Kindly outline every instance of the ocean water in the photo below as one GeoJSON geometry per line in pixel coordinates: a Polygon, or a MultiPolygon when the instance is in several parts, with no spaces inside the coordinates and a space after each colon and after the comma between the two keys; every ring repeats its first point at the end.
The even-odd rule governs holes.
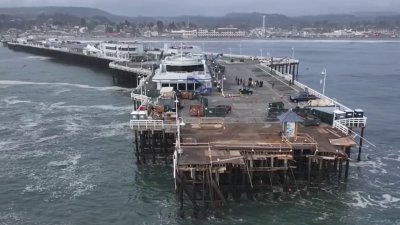
{"type": "MultiPolygon", "coordinates": [[[[400,41],[300,41],[199,41],[194,43],[204,47],[206,51],[219,51],[238,55],[241,49],[243,54],[253,55],[268,54],[278,57],[291,56],[293,47],[295,56],[301,60],[299,80],[318,90],[322,89],[320,82],[322,69],[327,68],[326,93],[349,107],[364,109],[369,122],[364,136],[377,147],[365,143],[361,163],[354,160],[350,164],[349,181],[345,184],[327,184],[318,189],[303,191],[298,194],[284,194],[266,193],[251,201],[230,202],[225,208],[200,219],[193,218],[187,212],[183,218],[178,215],[178,202],[174,194],[171,168],[164,166],[139,166],[135,164],[131,134],[128,126],[129,114],[131,107],[129,96],[130,90],[112,85],[112,77],[107,71],[78,66],[50,58],[12,51],[6,48],[0,48],[0,224],[211,224],[400,224],[400,177],[399,132],[400,126],[399,105],[400,93],[398,82],[400,78],[400,41]]],[[[357,156],[353,151],[353,159],[357,156]]]]}

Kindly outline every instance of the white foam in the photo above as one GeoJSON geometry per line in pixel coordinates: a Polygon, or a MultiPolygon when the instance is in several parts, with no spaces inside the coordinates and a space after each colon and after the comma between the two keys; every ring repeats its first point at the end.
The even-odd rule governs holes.
{"type": "Polygon", "coordinates": [[[356,191],[357,192],[351,192],[352,196],[353,194],[353,200],[356,201],[352,203],[348,203],[349,206],[361,208],[367,208],[369,206],[378,206],[378,205],[374,203],[366,197],[362,196],[360,192],[356,191]]]}
{"type": "Polygon", "coordinates": [[[121,87],[113,86],[103,87],[99,87],[81,84],[65,83],[59,83],[39,82],[23,81],[7,80],[0,80],[0,85],[37,85],[56,86],[66,86],[82,88],[87,89],[92,89],[100,91],[120,90],[127,91],[131,91],[131,89],[121,87]]]}
{"type": "Polygon", "coordinates": [[[388,155],[384,157],[383,158],[383,159],[388,160],[390,160],[400,162],[400,155],[391,154],[389,155],[388,155]]]}
{"type": "Polygon", "coordinates": [[[95,132],[94,135],[95,138],[100,138],[117,136],[129,134],[130,133],[128,127],[129,129],[129,125],[127,122],[119,123],[113,123],[115,122],[108,124],[104,125],[100,125],[95,127],[97,129],[99,129],[99,132],[95,132]]]}
{"type": "Polygon", "coordinates": [[[400,201],[400,198],[398,198],[394,197],[389,194],[383,194],[382,196],[384,200],[382,201],[389,203],[395,203],[400,201]]]}
{"type": "Polygon", "coordinates": [[[13,150],[19,148],[20,144],[21,143],[17,140],[13,141],[15,140],[0,140],[0,151],[8,151],[13,150]]]}
{"type": "Polygon", "coordinates": [[[388,165],[384,163],[383,163],[381,159],[381,158],[378,157],[373,160],[360,161],[351,164],[358,167],[367,168],[369,168],[369,171],[372,173],[377,174],[381,173],[383,174],[387,174],[387,170],[383,168],[388,165]]]}
{"type": "Polygon", "coordinates": [[[12,97],[6,97],[1,100],[3,101],[8,105],[12,105],[22,103],[31,103],[31,101],[22,100],[18,100],[18,97],[14,96],[10,96],[12,97]]]}
{"type": "Polygon", "coordinates": [[[60,137],[57,135],[52,135],[54,136],[43,137],[36,141],[36,143],[39,143],[44,142],[58,138],[60,137]]]}
{"type": "Polygon", "coordinates": [[[76,154],[78,155],[71,156],[66,160],[56,161],[52,161],[47,164],[50,166],[58,167],[63,166],[73,166],[77,165],[80,158],[81,158],[81,154],[76,154]]]}
{"type": "Polygon", "coordinates": [[[363,193],[365,194],[362,195],[359,191],[350,193],[353,195],[353,200],[356,202],[350,203],[347,204],[350,206],[362,208],[366,208],[369,206],[379,207],[384,208],[388,208],[393,207],[400,208],[399,204],[393,204],[400,202],[400,198],[394,197],[392,195],[388,194],[383,194],[381,199],[377,199],[373,198],[368,194],[363,193]],[[364,195],[366,195],[366,196],[362,196],[364,195]]]}
{"type": "Polygon", "coordinates": [[[51,57],[39,56],[29,56],[25,58],[30,59],[46,60],[51,59],[51,57]]]}
{"type": "Polygon", "coordinates": [[[323,212],[321,216],[317,217],[316,217],[315,221],[321,221],[325,220],[329,217],[329,213],[325,212],[323,212]]]}
{"type": "Polygon", "coordinates": [[[58,89],[54,91],[54,95],[57,96],[65,92],[69,92],[71,90],[67,88],[60,88],[62,89],[58,89]]]}
{"type": "Polygon", "coordinates": [[[93,105],[89,106],[71,105],[64,105],[59,103],[57,104],[53,104],[52,103],[51,108],[70,109],[97,109],[106,110],[119,111],[123,111],[124,113],[128,112],[126,111],[132,108],[132,107],[128,105],[127,106],[123,106],[105,105],[93,105]]]}

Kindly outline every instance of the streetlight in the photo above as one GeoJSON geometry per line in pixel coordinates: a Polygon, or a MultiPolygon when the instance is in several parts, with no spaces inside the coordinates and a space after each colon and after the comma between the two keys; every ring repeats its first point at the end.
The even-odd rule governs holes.
{"type": "Polygon", "coordinates": [[[261,47],[260,52],[260,58],[264,57],[263,56],[263,49],[261,47]]]}
{"type": "Polygon", "coordinates": [[[177,97],[176,98],[175,102],[176,108],[176,120],[177,132],[176,149],[178,154],[182,154],[183,153],[183,149],[181,149],[180,142],[180,126],[184,126],[186,124],[183,122],[183,118],[179,117],[178,112],[178,105],[179,101],[177,97]]]}
{"type": "Polygon", "coordinates": [[[145,91],[144,95],[147,96],[147,87],[148,81],[146,81],[144,87],[145,87],[145,91]]]}
{"type": "Polygon", "coordinates": [[[295,49],[294,48],[290,48],[292,49],[292,59],[294,59],[295,51],[295,49]]]}
{"type": "Polygon", "coordinates": [[[221,81],[221,92],[222,96],[226,96],[224,94],[223,87],[224,89],[224,80],[226,80],[225,74],[224,76],[223,74],[221,81]]]}
{"type": "Polygon", "coordinates": [[[325,76],[323,78],[323,86],[322,93],[324,96],[325,86],[325,82],[327,74],[326,68],[323,68],[322,73],[321,71],[321,75],[325,76]]]}

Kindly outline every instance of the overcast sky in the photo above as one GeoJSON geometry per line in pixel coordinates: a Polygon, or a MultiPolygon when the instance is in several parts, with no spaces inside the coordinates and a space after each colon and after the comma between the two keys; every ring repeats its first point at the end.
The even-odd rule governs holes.
{"type": "Polygon", "coordinates": [[[166,16],[189,15],[199,15],[216,16],[223,15],[229,12],[255,12],[284,14],[289,16],[306,15],[313,15],[331,13],[339,13],[362,12],[393,11],[400,12],[400,0],[0,0],[0,7],[35,6],[81,6],[99,8],[115,14],[130,16],[166,16]]]}

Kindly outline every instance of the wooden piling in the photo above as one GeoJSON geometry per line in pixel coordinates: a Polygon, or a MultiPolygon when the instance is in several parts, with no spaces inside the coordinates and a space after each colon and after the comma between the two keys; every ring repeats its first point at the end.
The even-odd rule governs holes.
{"type": "Polygon", "coordinates": [[[360,161],[361,159],[362,146],[363,142],[364,131],[365,127],[362,127],[361,130],[360,138],[359,143],[359,148],[357,160],[360,161]]]}

